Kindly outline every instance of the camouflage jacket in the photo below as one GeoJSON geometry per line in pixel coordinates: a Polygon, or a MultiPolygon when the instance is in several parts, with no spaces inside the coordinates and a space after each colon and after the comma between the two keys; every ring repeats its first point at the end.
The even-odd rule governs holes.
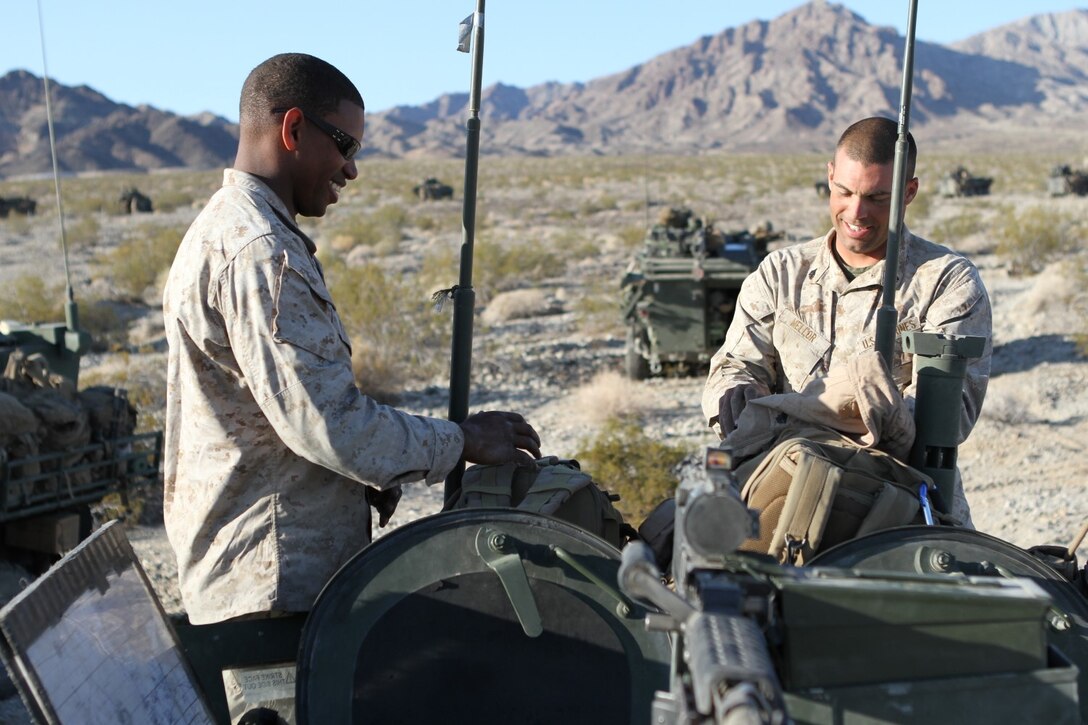
{"type": "MultiPolygon", "coordinates": [[[[800,391],[812,379],[826,375],[859,351],[871,348],[875,342],[876,313],[881,304],[884,261],[879,262],[850,282],[831,253],[834,230],[823,237],[770,253],[743,284],[734,316],[722,348],[714,355],[702,399],[704,419],[722,436],[717,420],[719,400],[728,389],[749,382],[762,382],[773,394],[800,391]]],[[[984,355],[968,364],[961,409],[961,439],[966,439],[979,416],[989,377],[991,354],[992,315],[988,295],[975,266],[963,256],[904,231],[899,258],[896,297],[899,332],[915,330],[987,337],[984,355]]],[[[912,411],[916,382],[911,355],[904,354],[897,334],[893,374],[907,404],[912,411]]]]}
{"type": "Polygon", "coordinates": [[[366,398],[354,385],[349,342],[326,286],[313,242],[297,229],[281,200],[255,176],[227,169],[223,185],[190,227],[175,258],[164,293],[164,315],[169,348],[165,458],[165,524],[177,558],[183,600],[192,623],[207,623],[257,611],[308,611],[323,585],[341,565],[368,542],[369,514],[364,484],[380,488],[423,479],[429,484],[443,480],[462,454],[463,434],[455,423],[409,415],[366,398]]]}

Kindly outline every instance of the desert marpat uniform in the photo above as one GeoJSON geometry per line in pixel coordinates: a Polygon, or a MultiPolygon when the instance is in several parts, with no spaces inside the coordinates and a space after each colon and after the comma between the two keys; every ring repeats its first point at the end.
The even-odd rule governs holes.
{"type": "Polygon", "coordinates": [[[348,339],[332,302],[311,240],[298,230],[280,199],[259,178],[228,168],[223,185],[189,229],[174,261],[163,299],[169,349],[165,459],[165,523],[178,563],[182,597],[192,623],[201,624],[259,611],[309,611],[321,588],[341,565],[368,542],[369,514],[364,483],[380,488],[417,480],[440,482],[460,459],[464,440],[458,424],[408,415],[363,396],[354,384],[348,339]]]}
{"type": "MultiPolygon", "coordinates": [[[[729,388],[758,380],[773,393],[799,392],[812,379],[823,376],[857,352],[874,346],[877,314],[882,302],[884,263],[883,259],[850,282],[831,252],[835,230],[824,237],[770,253],[742,285],[734,317],[721,349],[714,355],[702,399],[704,418],[721,434],[717,421],[719,399],[729,388]]],[[[906,331],[938,332],[947,334],[984,336],[987,341],[982,357],[968,363],[961,408],[960,442],[966,438],[979,416],[988,381],[991,357],[992,314],[988,296],[975,266],[964,257],[904,230],[900,249],[895,300],[898,317],[893,374],[908,405],[913,410],[916,384],[912,356],[904,354],[898,333],[906,331]]],[[[965,503],[959,478],[952,514],[963,518],[965,503]]]]}

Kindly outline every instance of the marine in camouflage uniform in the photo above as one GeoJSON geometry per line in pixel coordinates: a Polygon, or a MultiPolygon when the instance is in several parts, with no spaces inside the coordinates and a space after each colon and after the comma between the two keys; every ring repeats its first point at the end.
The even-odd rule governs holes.
{"type": "MultiPolygon", "coordinates": [[[[829,169],[833,229],[820,239],[770,253],[742,285],[733,319],[722,348],[714,355],[701,403],[705,419],[723,438],[729,435],[747,401],[766,395],[801,391],[809,382],[843,366],[853,355],[874,347],[877,311],[881,305],[896,126],[888,119],[866,119],[844,134],[829,169]]],[[[895,304],[898,314],[898,333],[912,330],[987,337],[984,355],[968,364],[961,405],[960,443],[967,437],[979,416],[988,382],[991,357],[992,314],[988,296],[975,265],[960,254],[904,231],[900,245],[895,304]]],[[[913,410],[916,384],[912,357],[904,353],[897,333],[892,373],[907,405],[913,410]]],[[[969,524],[971,514],[958,477],[950,514],[969,524]]],[[[912,177],[907,189],[908,204],[917,191],[917,179],[912,177]]],[[[913,157],[907,175],[913,177],[913,157]]]]}
{"type": "MultiPolygon", "coordinates": [[[[177,558],[182,597],[191,622],[199,625],[248,614],[307,611],[334,572],[369,541],[368,491],[399,492],[398,484],[421,480],[430,484],[443,480],[461,457],[481,463],[498,463],[539,454],[539,437],[517,413],[487,412],[471,416],[462,424],[416,416],[377,403],[357,390],[352,373],[350,343],[327,288],[313,242],[295,225],[295,214],[320,217],[358,171],[353,157],[363,127],[363,105],[357,90],[333,67],[311,56],[291,54],[271,58],[252,72],[242,94],[242,136],[235,168],[224,171],[224,183],[186,233],[172,267],[164,296],[164,314],[169,345],[165,455],[165,524],[177,558]],[[311,97],[275,98],[278,85],[295,90],[311,84],[311,97]],[[333,106],[321,114],[322,99],[333,106]]],[[[395,496],[377,496],[379,510],[389,515],[395,496]]]]}

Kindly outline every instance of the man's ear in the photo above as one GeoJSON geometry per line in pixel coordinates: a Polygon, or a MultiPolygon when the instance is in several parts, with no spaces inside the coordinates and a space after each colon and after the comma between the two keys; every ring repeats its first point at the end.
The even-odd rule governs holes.
{"type": "Polygon", "coordinates": [[[281,141],[285,149],[292,152],[297,150],[301,131],[301,126],[306,120],[300,108],[294,107],[285,111],[281,124],[281,141]]]}
{"type": "Polygon", "coordinates": [[[919,179],[914,176],[907,184],[904,196],[904,206],[909,205],[915,197],[919,189],[919,179]]]}

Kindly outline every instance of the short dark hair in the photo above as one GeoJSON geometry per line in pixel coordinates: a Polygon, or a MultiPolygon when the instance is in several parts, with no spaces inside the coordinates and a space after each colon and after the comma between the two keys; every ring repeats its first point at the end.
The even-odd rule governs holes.
{"type": "Polygon", "coordinates": [[[365,109],[362,97],[355,85],[339,70],[329,63],[311,55],[296,53],[285,53],[271,57],[253,69],[243,84],[240,100],[240,122],[242,126],[259,126],[273,122],[271,109],[299,107],[320,116],[335,113],[342,101],[347,100],[365,109]]]}
{"type": "MultiPolygon", "coordinates": [[[[856,122],[847,128],[840,137],[835,152],[842,151],[852,160],[866,164],[884,165],[894,162],[895,148],[898,138],[898,124],[890,119],[881,117],[871,117],[856,122]]],[[[914,177],[917,154],[917,148],[913,137],[908,130],[907,137],[908,152],[907,171],[907,179],[914,177]]]]}

